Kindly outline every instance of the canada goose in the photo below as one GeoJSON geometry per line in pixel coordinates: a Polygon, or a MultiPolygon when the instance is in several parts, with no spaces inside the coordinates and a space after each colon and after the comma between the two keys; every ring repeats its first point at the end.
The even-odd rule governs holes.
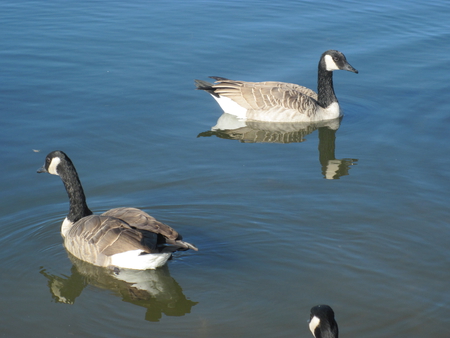
{"type": "Polygon", "coordinates": [[[339,335],[337,322],[335,320],[334,316],[334,312],[330,306],[326,305],[318,305],[311,308],[311,312],[310,316],[309,325],[310,330],[315,338],[338,338],[339,335]]]}
{"type": "Polygon", "coordinates": [[[334,92],[333,83],[333,70],[346,70],[351,72],[358,73],[347,61],[343,53],[335,50],[328,50],[322,54],[318,67],[318,94],[312,90],[295,84],[279,82],[253,82],[235,81],[220,77],[210,77],[217,81],[213,84],[200,80],[195,80],[197,89],[209,92],[225,112],[243,119],[273,122],[307,122],[333,119],[340,116],[339,104],[334,92]]]}
{"type": "Polygon", "coordinates": [[[44,172],[60,176],[68,194],[70,202],[70,210],[61,227],[61,232],[66,249],[77,258],[98,266],[123,268],[143,270],[148,269],[154,269],[165,264],[174,251],[191,249],[198,250],[195,246],[182,240],[182,236],[169,226],[158,221],[154,218],[141,210],[127,207],[112,209],[100,215],[94,215],[87,205],[83,189],[74,165],[68,156],[63,151],[53,151],[46,156],[45,165],[36,172],[40,173],[44,172]]]}

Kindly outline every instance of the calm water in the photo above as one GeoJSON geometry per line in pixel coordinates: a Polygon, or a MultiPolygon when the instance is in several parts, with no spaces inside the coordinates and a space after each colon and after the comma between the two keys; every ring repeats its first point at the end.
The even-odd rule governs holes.
{"type": "Polygon", "coordinates": [[[181,2],[3,1],[0,5],[0,90],[2,161],[0,232],[1,280],[0,337],[312,337],[306,324],[311,306],[325,302],[335,309],[342,337],[448,337],[450,333],[450,233],[449,224],[450,110],[448,76],[450,48],[450,9],[447,2],[383,1],[373,5],[352,1],[286,1],[281,4],[258,1],[193,1],[181,2]],[[137,206],[176,228],[188,241],[196,244],[201,251],[178,253],[166,268],[117,277],[67,257],[58,228],[68,209],[67,197],[59,177],[35,174],[48,152],[57,149],[67,152],[77,166],[91,209],[98,213],[117,206],[137,206]],[[337,72],[333,82],[345,116],[332,126],[243,125],[236,121],[232,131],[211,130],[215,125],[230,122],[211,97],[194,89],[193,79],[212,75],[252,81],[275,80],[298,83],[315,89],[319,55],[327,49],[340,49],[359,73],[337,72]]]}

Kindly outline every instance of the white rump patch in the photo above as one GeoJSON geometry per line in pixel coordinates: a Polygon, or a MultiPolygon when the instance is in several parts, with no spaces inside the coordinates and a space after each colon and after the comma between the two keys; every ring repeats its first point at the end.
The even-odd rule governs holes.
{"type": "Polygon", "coordinates": [[[314,330],[318,327],[320,323],[320,319],[316,316],[315,316],[310,320],[309,325],[310,330],[314,337],[315,337],[314,330]]]}
{"type": "Polygon", "coordinates": [[[57,167],[61,161],[62,160],[58,157],[54,157],[51,162],[48,168],[48,172],[51,174],[56,175],[60,175],[57,172],[57,167]]]}
{"type": "Polygon", "coordinates": [[[111,256],[111,265],[121,268],[133,269],[142,270],[151,269],[155,269],[164,265],[171,256],[171,253],[164,253],[140,254],[144,252],[139,249],[135,250],[132,250],[117,254],[111,256]]]}
{"type": "Polygon", "coordinates": [[[216,97],[218,96],[213,95],[212,96],[218,103],[225,113],[227,113],[235,116],[241,119],[246,119],[246,117],[247,109],[242,107],[234,101],[229,98],[222,96],[216,97]]]}
{"type": "Polygon", "coordinates": [[[326,70],[331,71],[338,70],[340,69],[336,64],[333,59],[330,55],[325,55],[324,59],[325,61],[326,66],[326,70]]]}

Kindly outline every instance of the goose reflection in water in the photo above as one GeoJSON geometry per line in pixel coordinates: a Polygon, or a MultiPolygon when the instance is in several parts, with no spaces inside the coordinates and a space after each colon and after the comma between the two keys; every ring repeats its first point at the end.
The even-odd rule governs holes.
{"type": "Polygon", "coordinates": [[[224,113],[217,122],[217,124],[208,131],[200,133],[197,137],[206,137],[215,136],[225,139],[238,140],[243,143],[297,143],[306,141],[305,137],[318,129],[319,141],[319,160],[322,167],[322,173],[325,179],[338,179],[343,176],[349,175],[349,170],[352,165],[356,165],[357,159],[346,158],[342,159],[336,159],[335,154],[335,146],[336,132],[339,128],[342,118],[330,120],[315,122],[277,123],[272,122],[250,121],[241,120],[230,114],[224,113]]]}
{"type": "Polygon", "coordinates": [[[116,296],[121,297],[123,301],[146,308],[145,320],[155,322],[160,320],[163,313],[167,316],[183,316],[191,312],[191,308],[198,303],[187,299],[178,283],[171,277],[167,265],[155,270],[130,270],[126,269],[114,270],[103,267],[98,267],[80,260],[70,255],[69,257],[73,264],[70,276],[59,276],[48,273],[45,268],[41,268],[40,273],[47,278],[50,291],[55,302],[69,304],[74,304],[76,298],[81,295],[84,288],[88,285],[112,291],[116,296]]]}

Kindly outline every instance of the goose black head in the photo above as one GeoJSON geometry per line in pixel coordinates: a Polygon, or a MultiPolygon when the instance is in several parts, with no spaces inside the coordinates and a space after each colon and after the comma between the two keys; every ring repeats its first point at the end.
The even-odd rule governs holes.
{"type": "Polygon", "coordinates": [[[344,54],[336,50],[328,50],[322,54],[322,56],[320,60],[319,67],[328,71],[341,70],[346,70],[351,72],[358,73],[359,72],[348,63],[344,54]]]}
{"type": "Polygon", "coordinates": [[[315,338],[338,338],[338,326],[335,320],[334,316],[334,312],[330,306],[326,305],[318,305],[311,308],[311,311],[309,323],[309,327],[311,332],[315,338]]]}
{"type": "Polygon", "coordinates": [[[37,173],[47,173],[55,175],[59,175],[58,171],[58,167],[62,161],[67,161],[71,163],[71,161],[65,153],[61,151],[57,150],[48,154],[46,157],[44,165],[39,169],[38,169],[37,173]]]}

